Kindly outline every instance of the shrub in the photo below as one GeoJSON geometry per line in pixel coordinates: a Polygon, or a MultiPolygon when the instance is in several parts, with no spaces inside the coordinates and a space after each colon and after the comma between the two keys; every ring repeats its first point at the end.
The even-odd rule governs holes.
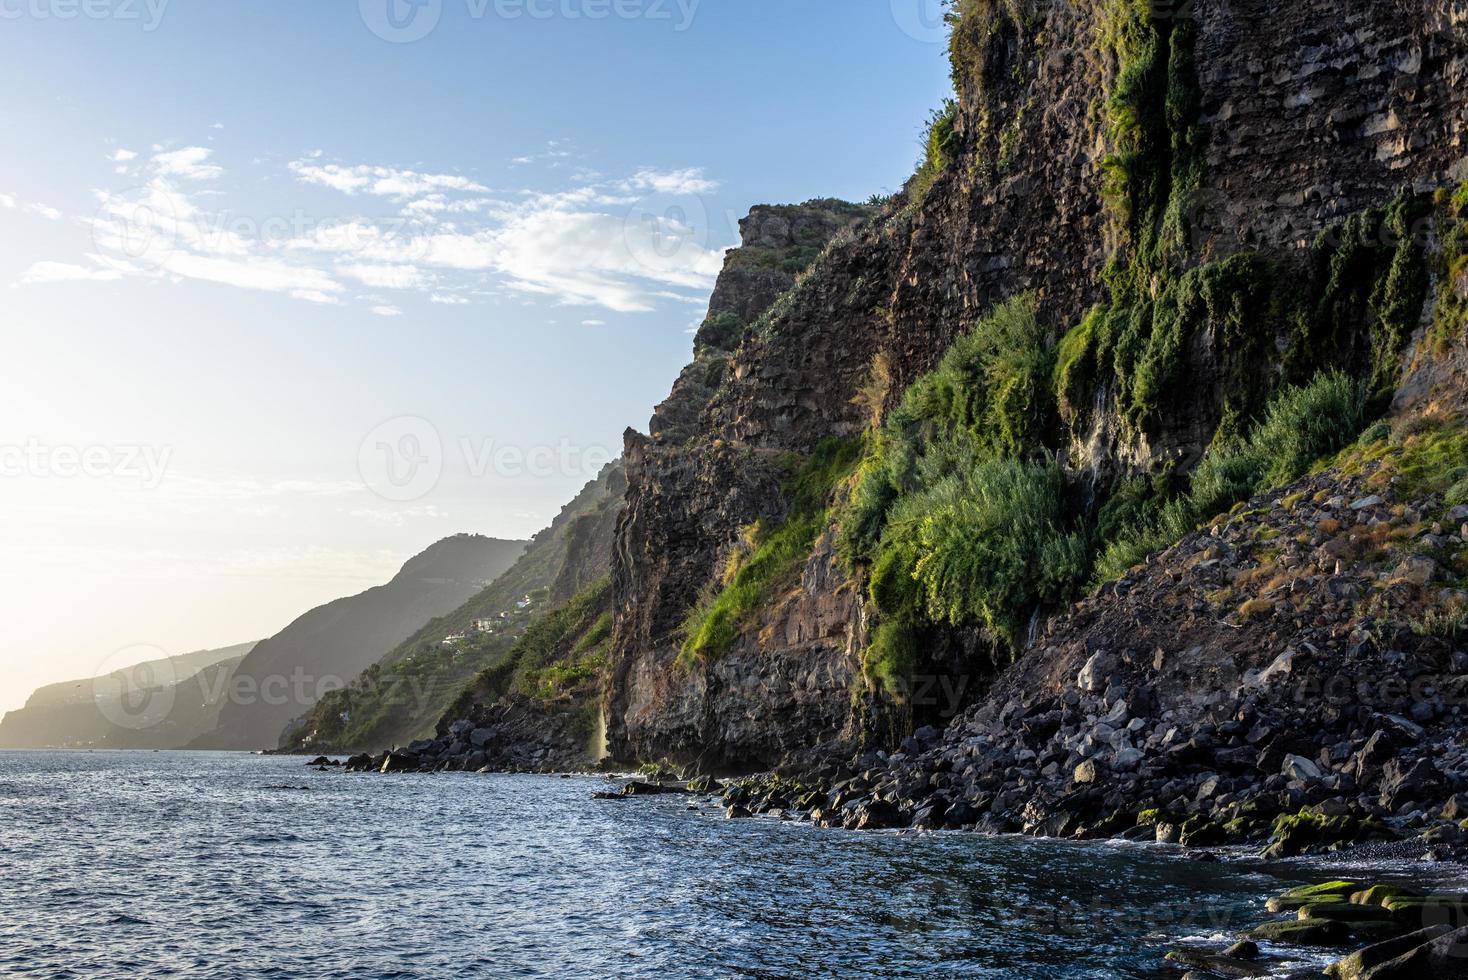
{"type": "Polygon", "coordinates": [[[1362,386],[1339,372],[1329,372],[1319,376],[1308,386],[1286,388],[1272,401],[1264,418],[1251,436],[1250,449],[1259,459],[1265,485],[1278,485],[1298,478],[1318,459],[1338,451],[1356,438],[1365,425],[1367,393],[1362,386]]]}
{"type": "Polygon", "coordinates": [[[1188,493],[1170,498],[1150,492],[1144,481],[1122,482],[1099,514],[1097,531],[1104,546],[1095,567],[1098,582],[1117,578],[1149,554],[1170,546],[1205,521],[1265,488],[1289,482],[1304,474],[1318,460],[1336,452],[1354,440],[1367,420],[1363,386],[1336,372],[1322,373],[1309,386],[1285,388],[1275,397],[1247,441],[1226,442],[1214,448],[1194,470],[1188,493]]]}
{"type": "Polygon", "coordinates": [[[908,196],[912,205],[920,205],[940,175],[951,163],[957,150],[957,143],[955,127],[957,116],[957,102],[951,98],[930,116],[923,140],[924,155],[915,174],[909,183],[908,196]]]}
{"type": "Polygon", "coordinates": [[[890,512],[872,569],[871,598],[884,615],[900,620],[983,626],[994,637],[1016,646],[1032,609],[1038,602],[1059,602],[1088,571],[1085,537],[1068,529],[1064,477],[1057,463],[982,458],[961,434],[953,436],[953,443],[928,458],[943,456],[948,473],[900,499],[890,512]]]}

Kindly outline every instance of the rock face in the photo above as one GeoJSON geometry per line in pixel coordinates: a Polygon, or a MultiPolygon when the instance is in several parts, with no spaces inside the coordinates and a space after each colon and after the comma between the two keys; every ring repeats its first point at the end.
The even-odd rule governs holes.
{"type": "MultiPolygon", "coordinates": [[[[1421,835],[1416,850],[1443,857],[1461,855],[1464,833],[1458,823],[1468,772],[1461,713],[1468,682],[1454,626],[1433,618],[1434,611],[1468,609],[1468,591],[1399,576],[1397,554],[1417,548],[1456,507],[1396,476],[1413,450],[1384,442],[1359,448],[1342,465],[1257,498],[1187,537],[1049,623],[1026,653],[978,703],[941,733],[927,729],[889,753],[870,753],[811,772],[809,820],[844,826],[849,803],[874,799],[897,805],[904,825],[1084,837],[1120,835],[1202,847],[1226,843],[1266,844],[1271,857],[1290,857],[1380,839],[1421,835]]],[[[745,792],[739,802],[754,811],[789,803],[745,792]]],[[[1468,541],[1453,533],[1441,547],[1468,554],[1468,541]]],[[[1391,894],[1380,888],[1360,900],[1391,904],[1391,894]]]]}
{"type": "MultiPolygon", "coordinates": [[[[666,756],[719,768],[769,764],[790,750],[839,734],[846,720],[846,700],[856,663],[850,645],[859,605],[826,546],[813,555],[803,575],[804,588],[781,601],[762,632],[745,635],[726,658],[688,668],[675,667],[682,620],[745,525],[783,512],[780,484],[787,471],[775,452],[707,441],[706,419],[717,416],[746,417],[712,402],[731,397],[744,366],[743,357],[700,342],[694,362],[653,417],[651,438],[628,432],[624,457],[628,482],[627,508],[618,526],[613,575],[619,613],[606,702],[609,748],[617,758],[666,756]],[[714,389],[696,381],[708,372],[727,379],[714,389]]],[[[794,209],[759,208],[741,226],[746,243],[731,256],[712,299],[709,323],[722,316],[759,319],[790,282],[771,279],[791,249],[790,235],[819,248],[870,212],[837,202],[813,202],[794,209]]],[[[813,396],[827,371],[827,346],[810,349],[800,360],[785,361],[783,386],[801,384],[788,375],[802,366],[810,378],[802,384],[813,396]]],[[[824,414],[805,425],[809,446],[831,430],[824,414]]],[[[740,351],[760,341],[749,337],[740,351]]]]}
{"type": "MultiPolygon", "coordinates": [[[[758,250],[792,248],[790,236],[760,234],[778,209],[758,209],[745,226],[745,249],[732,254],[690,365],[644,435],[627,434],[628,507],[618,528],[613,577],[618,615],[605,700],[610,751],[624,760],[666,756],[713,765],[775,764],[782,755],[841,737],[859,741],[866,722],[849,711],[867,630],[861,588],[819,551],[807,564],[802,588],[783,597],[719,659],[678,667],[681,625],[753,521],[785,516],[783,457],[809,453],[824,438],[857,435],[955,340],[998,301],[1032,289],[1042,319],[1060,336],[1103,296],[1101,272],[1123,246],[1115,212],[1103,195],[1110,160],[1104,101],[1118,81],[1108,6],[1039,2],[1021,27],[994,4],[962,19],[954,45],[958,97],[951,160],[924,194],[901,198],[857,228],[828,236],[856,214],[825,202],[805,208],[832,212],[811,241],[832,237],[810,272],[786,294],[758,250]]],[[[1194,265],[1248,249],[1309,277],[1309,242],[1329,225],[1408,188],[1421,192],[1468,175],[1468,7],[1460,0],[1372,0],[1351,4],[1310,0],[1283,11],[1260,0],[1200,1],[1177,16],[1192,18],[1203,175],[1182,216],[1194,265]]],[[[1195,459],[1219,428],[1230,361],[1224,337],[1201,334],[1182,353],[1182,379],[1167,411],[1140,432],[1123,432],[1103,389],[1072,427],[1071,465],[1092,473],[1147,470],[1169,460],[1195,459]]],[[[1172,8],[1152,10],[1159,32],[1172,31],[1172,8]]],[[[1104,768],[1125,773],[1137,761],[1126,752],[1104,768]]],[[[1085,664],[1065,662],[1071,681],[1085,664]]]]}

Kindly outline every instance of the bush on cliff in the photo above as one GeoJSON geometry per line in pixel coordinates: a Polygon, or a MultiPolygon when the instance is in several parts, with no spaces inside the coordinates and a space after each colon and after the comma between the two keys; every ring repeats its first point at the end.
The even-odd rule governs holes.
{"type": "Polygon", "coordinates": [[[1150,496],[1134,481],[1123,486],[1101,511],[1097,529],[1104,546],[1096,568],[1098,581],[1117,578],[1148,554],[1170,546],[1201,523],[1266,488],[1287,483],[1306,473],[1313,463],[1347,446],[1364,427],[1367,416],[1366,384],[1359,383],[1338,372],[1326,372],[1304,387],[1289,387],[1277,394],[1247,440],[1216,446],[1194,471],[1188,492],[1174,497],[1150,496]]]}
{"type": "Polygon", "coordinates": [[[1037,602],[1059,602],[1089,568],[1085,535],[1074,532],[1066,512],[1064,475],[1055,461],[1033,462],[982,457],[961,434],[933,448],[924,464],[941,460],[924,490],[904,496],[891,510],[874,557],[870,593],[882,615],[901,620],[924,620],[957,626],[980,625],[1012,646],[1018,644],[1030,611],[1037,602]]]}

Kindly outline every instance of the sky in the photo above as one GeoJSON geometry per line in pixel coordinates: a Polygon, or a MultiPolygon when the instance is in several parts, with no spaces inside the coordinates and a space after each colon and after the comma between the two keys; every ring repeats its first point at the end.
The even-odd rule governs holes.
{"type": "Polygon", "coordinates": [[[524,539],[543,527],[647,419],[686,360],[721,261],[750,205],[832,196],[855,200],[899,189],[918,157],[923,120],[950,90],[937,0],[0,0],[0,60],[13,87],[0,105],[0,223],[0,711],[18,707],[39,684],[93,676],[138,660],[265,638],[314,605],[385,582],[407,558],[454,532],[524,539]]]}

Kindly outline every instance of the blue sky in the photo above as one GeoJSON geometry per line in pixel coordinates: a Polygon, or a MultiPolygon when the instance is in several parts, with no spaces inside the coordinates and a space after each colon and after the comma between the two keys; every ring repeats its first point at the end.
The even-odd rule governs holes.
{"type": "Polygon", "coordinates": [[[0,112],[0,297],[8,380],[0,395],[0,617],[14,646],[0,650],[0,710],[17,705],[38,682],[91,673],[111,652],[140,645],[172,653],[267,635],[315,603],[373,585],[434,539],[462,530],[518,538],[538,530],[620,444],[624,427],[642,427],[683,363],[722,256],[750,204],[835,196],[858,199],[899,187],[916,162],[923,118],[948,92],[944,42],[930,0],[861,3],[740,0],[257,0],[0,0],[0,57],[15,88],[0,112]],[[383,468],[393,452],[421,448],[429,469],[405,484],[383,468]]]}

